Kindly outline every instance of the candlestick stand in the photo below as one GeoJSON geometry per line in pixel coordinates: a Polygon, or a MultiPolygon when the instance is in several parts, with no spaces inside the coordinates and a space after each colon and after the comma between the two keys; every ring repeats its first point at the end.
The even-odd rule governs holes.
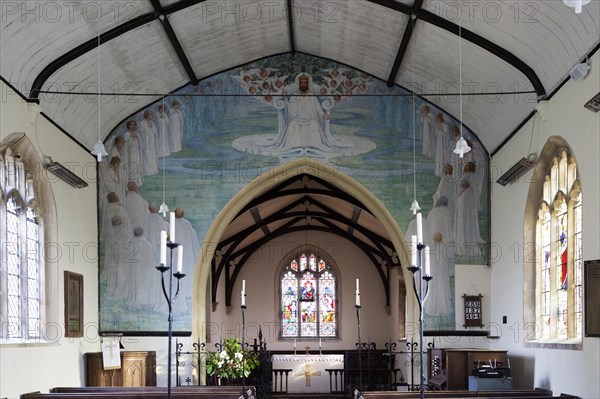
{"type": "Polygon", "coordinates": [[[245,385],[246,380],[245,377],[245,351],[244,353],[245,347],[245,311],[247,307],[244,303],[242,306],[241,304],[242,326],[242,340],[241,344],[242,358],[242,394],[243,398],[247,398],[248,397],[246,392],[245,385]]]}
{"type": "Polygon", "coordinates": [[[358,362],[359,384],[359,388],[362,392],[363,387],[362,380],[362,344],[360,330],[360,312],[361,306],[357,304],[355,305],[357,318],[358,340],[358,362]]]}
{"type": "Polygon", "coordinates": [[[419,334],[420,338],[419,347],[420,371],[420,399],[424,399],[425,380],[423,356],[424,352],[423,348],[424,342],[423,326],[424,310],[424,305],[429,293],[429,284],[433,277],[429,275],[423,275],[424,254],[427,246],[423,243],[417,243],[417,265],[412,265],[407,268],[413,273],[413,286],[415,295],[419,305],[419,334]],[[419,281],[417,288],[417,272],[419,281]],[[426,284],[422,284],[424,280],[426,284]]]}
{"type": "Polygon", "coordinates": [[[168,241],[167,246],[170,250],[170,266],[162,265],[155,267],[161,274],[161,281],[163,294],[168,304],[168,348],[167,389],[168,399],[171,399],[171,381],[172,371],[171,367],[172,359],[172,332],[173,316],[172,305],[178,295],[180,287],[180,280],[186,275],[178,271],[174,273],[169,273],[169,285],[168,292],[165,286],[165,280],[164,273],[173,269],[173,255],[174,249],[178,247],[180,244],[168,241]],[[173,296],[173,277],[177,278],[177,286],[175,294],[173,296]]]}

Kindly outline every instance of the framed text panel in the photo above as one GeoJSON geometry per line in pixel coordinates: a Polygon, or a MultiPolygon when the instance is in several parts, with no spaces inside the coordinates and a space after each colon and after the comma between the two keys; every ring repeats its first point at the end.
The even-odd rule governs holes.
{"type": "Polygon", "coordinates": [[[65,319],[65,337],[83,337],[83,275],[67,271],[64,271],[64,279],[65,307],[64,311],[65,319]]]}

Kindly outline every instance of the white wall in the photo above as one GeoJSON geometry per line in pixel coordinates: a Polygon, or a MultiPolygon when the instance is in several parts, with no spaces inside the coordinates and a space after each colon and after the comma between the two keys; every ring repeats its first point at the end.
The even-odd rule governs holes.
{"type": "MultiPolygon", "coordinates": [[[[35,344],[25,347],[0,344],[0,397],[17,397],[22,393],[35,390],[46,391],[51,387],[61,385],[82,385],[84,381],[82,353],[99,349],[97,329],[98,309],[97,280],[97,244],[96,185],[94,180],[88,181],[89,187],[82,189],[76,189],[61,181],[56,181],[53,176],[48,175],[56,202],[58,241],[54,246],[60,250],[57,274],[58,280],[52,292],[59,301],[50,315],[55,322],[45,326],[45,331],[54,342],[47,344],[35,344]],[[63,273],[64,269],[84,275],[84,318],[86,338],[64,339],[64,327],[63,273]]],[[[95,159],[71,140],[42,116],[38,116],[36,125],[29,123],[27,116],[27,103],[0,81],[0,140],[13,133],[25,133],[40,155],[49,155],[56,161],[66,164],[73,162],[74,172],[84,177],[84,169],[91,179],[95,179],[95,159]]]]}
{"type": "MultiPolygon", "coordinates": [[[[516,386],[528,388],[533,386],[551,389],[555,394],[567,393],[589,398],[600,398],[600,338],[584,338],[582,350],[565,350],[530,348],[524,347],[523,308],[523,217],[529,188],[528,175],[513,184],[503,187],[497,184],[492,184],[492,243],[503,252],[496,257],[492,267],[492,290],[491,321],[501,326],[500,339],[495,345],[509,349],[516,386]],[[507,316],[507,324],[502,324],[502,316],[507,316]]],[[[532,151],[539,154],[550,136],[561,136],[570,144],[578,163],[584,197],[583,220],[583,260],[600,259],[600,207],[600,114],[584,109],[583,105],[600,91],[600,53],[591,58],[592,71],[584,80],[578,82],[570,81],[549,101],[548,120],[544,123],[536,122],[532,151]]],[[[493,167],[505,171],[527,154],[531,137],[532,125],[531,120],[492,159],[493,167]]]]}
{"type": "MultiPolygon", "coordinates": [[[[252,340],[258,332],[258,325],[262,325],[263,331],[269,350],[293,350],[292,340],[278,340],[278,300],[275,289],[278,285],[276,270],[283,257],[300,243],[307,242],[306,233],[292,233],[270,242],[267,247],[263,247],[241,271],[233,288],[232,304],[229,315],[226,315],[224,288],[224,278],[220,281],[217,310],[210,315],[211,320],[207,333],[213,332],[213,342],[218,342],[221,336],[236,335],[241,336],[241,322],[240,295],[242,280],[246,280],[246,301],[247,309],[245,313],[247,340],[252,340]]],[[[386,309],[384,290],[380,277],[365,254],[349,242],[334,235],[320,232],[311,232],[308,237],[308,244],[324,248],[335,260],[339,269],[338,307],[340,339],[322,341],[324,350],[348,349],[358,342],[355,305],[355,292],[356,278],[360,279],[361,295],[361,340],[375,342],[378,348],[384,348],[384,343],[394,338],[392,320],[386,309]]],[[[313,350],[318,350],[318,341],[307,339],[297,342],[298,351],[307,345],[313,350]]]]}

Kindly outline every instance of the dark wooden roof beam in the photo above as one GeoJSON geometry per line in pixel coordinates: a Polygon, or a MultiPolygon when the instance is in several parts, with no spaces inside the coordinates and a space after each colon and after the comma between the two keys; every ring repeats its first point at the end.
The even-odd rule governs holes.
{"type": "Polygon", "coordinates": [[[197,85],[199,81],[188,58],[183,49],[179,40],[176,35],[162,6],[159,0],[150,0],[158,16],[158,18],[161,22],[164,30],[174,50],[187,74],[190,81],[193,85],[197,85]]]}
{"type": "MultiPolygon", "coordinates": [[[[405,29],[400,46],[397,53],[395,60],[390,72],[387,82],[387,87],[392,87],[394,84],[399,70],[407,50],[409,44],[412,37],[417,20],[417,16],[422,8],[423,0],[416,0],[413,5],[411,12],[410,19],[406,25],[405,29]]],[[[414,92],[414,87],[410,89],[414,92]]]]}
{"type": "MultiPolygon", "coordinates": [[[[495,55],[515,68],[528,78],[537,94],[540,98],[546,96],[546,91],[541,81],[534,70],[527,64],[509,51],[473,32],[461,26],[461,37],[495,55]]],[[[432,24],[438,27],[454,34],[458,36],[459,32],[459,26],[446,19],[426,10],[421,10],[418,16],[419,19],[432,24]]]]}

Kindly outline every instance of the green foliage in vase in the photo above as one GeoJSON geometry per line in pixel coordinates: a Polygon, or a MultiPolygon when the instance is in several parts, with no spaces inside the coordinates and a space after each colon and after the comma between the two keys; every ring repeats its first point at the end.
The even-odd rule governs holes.
{"type": "Polygon", "coordinates": [[[208,352],[206,359],[206,371],[208,375],[212,375],[221,378],[235,379],[249,376],[252,371],[260,364],[258,353],[247,350],[242,351],[241,342],[238,338],[226,338],[222,345],[221,352],[208,352]]]}

